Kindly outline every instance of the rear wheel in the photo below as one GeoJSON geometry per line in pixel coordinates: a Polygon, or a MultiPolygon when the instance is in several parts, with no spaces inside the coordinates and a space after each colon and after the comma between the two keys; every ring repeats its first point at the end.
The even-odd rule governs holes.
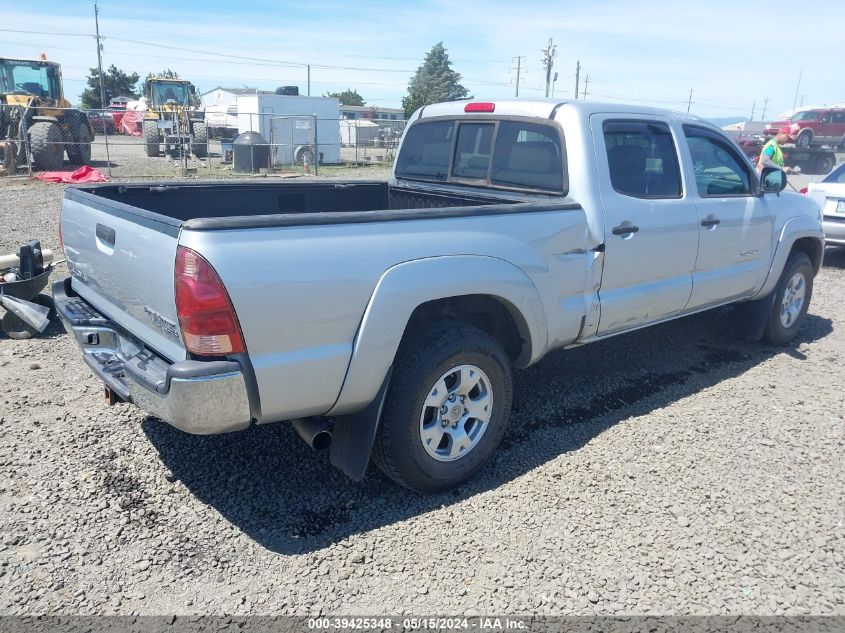
{"type": "Polygon", "coordinates": [[[809,257],[804,252],[795,252],[789,257],[782,273],[775,292],[775,297],[770,317],[764,333],[765,340],[776,345],[783,345],[791,341],[797,334],[806,319],[806,315],[812,295],[813,285],[813,268],[809,257]]]}
{"type": "Polygon", "coordinates": [[[208,128],[204,122],[195,122],[193,125],[193,139],[192,148],[194,155],[198,158],[203,158],[207,157],[208,151],[208,128]]]}
{"type": "Polygon", "coordinates": [[[38,331],[32,327],[16,315],[11,312],[6,312],[0,324],[4,333],[10,338],[20,340],[32,338],[38,335],[38,331]]]}
{"type": "Polygon", "coordinates": [[[154,120],[144,120],[142,127],[146,152],[148,157],[158,157],[160,154],[160,144],[161,140],[157,122],[154,120]]]}
{"type": "Polygon", "coordinates": [[[54,171],[62,168],[64,160],[64,144],[61,130],[57,124],[50,121],[38,121],[29,128],[30,145],[35,171],[54,171]]]}
{"type": "Polygon", "coordinates": [[[69,161],[73,164],[82,165],[87,165],[91,159],[91,144],[93,139],[91,131],[85,119],[80,117],[74,125],[72,133],[73,142],[67,146],[67,152],[69,161]]]}
{"type": "Polygon", "coordinates": [[[504,435],[511,407],[512,385],[508,358],[497,341],[481,330],[461,323],[440,322],[403,342],[398,353],[373,452],[375,462],[384,473],[399,484],[420,492],[433,492],[453,488],[468,480],[490,460],[504,435]]]}
{"type": "Polygon", "coordinates": [[[829,155],[823,155],[818,158],[816,162],[816,173],[824,175],[831,171],[834,165],[835,161],[833,157],[829,155]]]}
{"type": "Polygon", "coordinates": [[[314,155],[313,150],[309,147],[303,147],[298,150],[295,157],[295,161],[297,165],[312,165],[314,162],[314,155]]]}

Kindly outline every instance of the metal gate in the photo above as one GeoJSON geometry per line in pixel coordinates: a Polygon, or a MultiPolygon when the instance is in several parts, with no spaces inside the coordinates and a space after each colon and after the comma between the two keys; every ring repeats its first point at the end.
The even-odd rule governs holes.
{"type": "Polygon", "coordinates": [[[304,166],[313,166],[316,172],[320,155],[317,143],[317,118],[314,114],[303,116],[275,116],[270,119],[270,134],[271,154],[274,166],[291,166],[295,165],[304,166]]]}

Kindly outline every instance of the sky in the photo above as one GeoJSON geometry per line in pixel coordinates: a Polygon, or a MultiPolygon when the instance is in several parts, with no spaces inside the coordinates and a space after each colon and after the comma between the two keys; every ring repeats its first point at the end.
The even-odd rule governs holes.
{"type": "MultiPolygon", "coordinates": [[[[823,34],[845,34],[845,1],[820,0],[802,7],[793,1],[654,2],[642,0],[500,2],[492,0],[434,0],[354,2],[331,1],[207,0],[200,2],[101,0],[99,4],[104,64],[142,75],[171,68],[204,92],[218,86],[272,89],[282,85],[299,85],[301,94],[307,94],[307,65],[311,65],[311,95],[355,88],[371,106],[400,107],[409,80],[433,45],[442,41],[464,86],[477,98],[513,97],[515,91],[517,56],[522,56],[519,97],[544,96],[545,80],[541,51],[551,38],[556,46],[554,97],[573,98],[577,61],[581,64],[580,94],[586,86],[588,100],[639,103],[686,111],[705,117],[761,117],[765,106],[766,119],[792,108],[793,104],[821,105],[845,102],[845,75],[836,37],[823,34]]],[[[66,96],[77,104],[90,68],[97,66],[92,0],[0,0],[0,56],[37,58],[40,53],[62,64],[66,96]]]]}

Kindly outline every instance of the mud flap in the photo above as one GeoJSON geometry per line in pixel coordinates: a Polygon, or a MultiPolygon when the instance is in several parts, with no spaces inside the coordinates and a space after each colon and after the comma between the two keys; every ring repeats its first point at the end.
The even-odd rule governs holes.
{"type": "Polygon", "coordinates": [[[335,417],[332,444],[330,450],[330,463],[339,469],[352,479],[358,482],[362,479],[368,466],[386,395],[392,372],[391,366],[374,400],[364,409],[356,413],[335,417]]]}
{"type": "Polygon", "coordinates": [[[731,334],[737,338],[741,338],[749,342],[757,342],[761,340],[771,315],[776,293],[776,290],[762,299],[734,304],[731,327],[731,334]]]}

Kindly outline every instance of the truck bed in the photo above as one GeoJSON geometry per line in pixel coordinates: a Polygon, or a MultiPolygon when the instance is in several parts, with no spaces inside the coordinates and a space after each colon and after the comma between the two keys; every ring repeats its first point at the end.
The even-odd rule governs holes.
{"type": "MultiPolygon", "coordinates": [[[[68,189],[67,197],[90,205],[100,201],[104,210],[119,215],[128,213],[171,225],[194,229],[239,228],[312,224],[384,221],[403,218],[432,217],[431,209],[446,209],[441,218],[479,213],[477,207],[486,207],[481,214],[512,213],[537,208],[536,194],[530,203],[514,206],[526,198],[517,192],[505,192],[492,195],[433,191],[422,188],[393,187],[384,182],[326,182],[314,183],[243,183],[239,182],[201,183],[181,183],[162,185],[95,185],[68,189]]],[[[559,198],[555,208],[560,208],[559,198]]]]}

